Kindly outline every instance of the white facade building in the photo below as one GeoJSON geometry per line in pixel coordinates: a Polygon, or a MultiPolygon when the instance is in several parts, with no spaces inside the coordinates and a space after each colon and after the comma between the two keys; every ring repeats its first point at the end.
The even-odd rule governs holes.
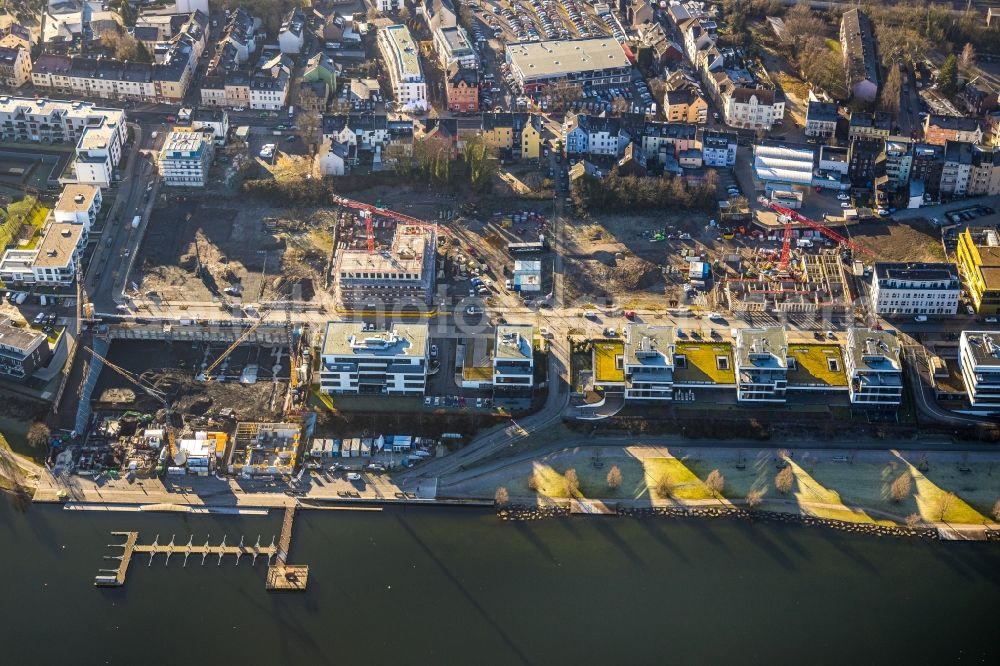
{"type": "Polygon", "coordinates": [[[673,400],[673,377],[675,365],[674,355],[676,342],[676,328],[669,326],[656,326],[645,324],[631,323],[625,329],[623,364],[626,400],[673,400]]]}
{"type": "Polygon", "coordinates": [[[168,135],[160,152],[158,161],[160,173],[165,185],[185,187],[205,187],[213,153],[213,144],[206,134],[200,132],[174,131],[168,135]]]}
{"type": "Polygon", "coordinates": [[[854,327],[848,330],[848,341],[844,356],[846,373],[851,403],[860,406],[883,407],[895,407],[901,404],[903,383],[901,346],[895,332],[854,327]]]}
{"type": "Polygon", "coordinates": [[[403,25],[391,25],[379,30],[377,38],[378,46],[383,58],[392,88],[395,101],[398,108],[419,111],[427,110],[427,96],[426,81],[423,73],[418,49],[408,28],[403,25]]]}
{"type": "Polygon", "coordinates": [[[784,402],[787,388],[788,358],[788,345],[785,330],[780,325],[757,329],[744,328],[737,331],[735,355],[736,361],[737,397],[740,402],[784,402]]]}
{"type": "Polygon", "coordinates": [[[885,315],[953,315],[957,313],[961,289],[961,284],[955,265],[944,263],[876,263],[871,286],[871,301],[876,314],[885,315]]]}
{"type": "Polygon", "coordinates": [[[89,231],[95,223],[103,201],[101,189],[97,186],[84,184],[70,184],[64,188],[53,211],[55,221],[84,225],[89,231]]]}
{"type": "Polygon", "coordinates": [[[428,347],[427,342],[429,330],[427,324],[394,324],[390,330],[370,330],[375,326],[360,322],[328,322],[321,351],[320,392],[332,394],[401,395],[419,396],[424,394],[426,386],[428,347]]]}
{"type": "Polygon", "coordinates": [[[534,328],[531,324],[509,324],[497,326],[493,362],[493,389],[498,392],[525,391],[530,392],[534,384],[533,341],[534,328]]]}
{"type": "Polygon", "coordinates": [[[960,338],[959,353],[959,364],[969,401],[973,408],[986,409],[993,411],[1000,409],[1000,334],[996,331],[963,331],[960,338]]]}

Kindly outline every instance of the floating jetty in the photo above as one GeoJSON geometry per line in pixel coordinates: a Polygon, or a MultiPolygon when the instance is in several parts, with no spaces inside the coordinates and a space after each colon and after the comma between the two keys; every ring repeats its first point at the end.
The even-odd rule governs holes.
{"type": "Polygon", "coordinates": [[[136,555],[149,554],[147,566],[152,566],[157,555],[163,554],[165,567],[173,556],[181,558],[185,568],[193,555],[202,567],[210,562],[209,558],[214,556],[216,565],[221,566],[226,556],[232,556],[238,566],[242,557],[250,557],[252,567],[259,558],[265,558],[268,564],[266,590],[304,590],[308,579],[308,566],[287,564],[287,559],[290,546],[295,513],[295,505],[286,507],[283,520],[281,534],[276,545],[273,536],[270,545],[261,545],[259,535],[254,545],[247,545],[241,536],[239,545],[227,545],[225,536],[218,545],[212,545],[208,536],[202,545],[195,544],[192,535],[186,543],[177,543],[173,535],[167,544],[160,544],[158,534],[152,544],[139,544],[139,532],[111,532],[115,536],[124,537],[124,543],[108,544],[110,548],[121,549],[121,554],[107,555],[105,559],[118,560],[118,566],[113,569],[100,569],[94,580],[94,585],[101,587],[116,587],[124,585],[129,567],[136,555]]]}

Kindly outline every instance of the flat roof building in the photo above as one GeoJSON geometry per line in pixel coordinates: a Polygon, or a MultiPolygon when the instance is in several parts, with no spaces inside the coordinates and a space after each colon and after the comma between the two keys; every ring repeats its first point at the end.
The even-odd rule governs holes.
{"type": "Polygon", "coordinates": [[[851,404],[869,407],[895,407],[901,404],[902,396],[902,362],[901,347],[895,332],[891,331],[853,327],[848,330],[848,339],[845,351],[845,360],[851,404]]]}
{"type": "Polygon", "coordinates": [[[389,249],[371,252],[366,248],[341,250],[336,270],[338,299],[346,308],[362,308],[366,306],[420,306],[429,304],[433,294],[436,252],[436,233],[431,226],[401,225],[395,229],[392,242],[389,249]]]}
{"type": "Polygon", "coordinates": [[[993,411],[1000,410],[1000,331],[963,331],[960,338],[959,351],[959,366],[971,407],[993,411]]]}
{"type": "Polygon", "coordinates": [[[749,328],[738,329],[736,339],[736,361],[737,399],[741,402],[785,402],[788,378],[788,345],[786,333],[783,327],[774,326],[757,329],[749,328]]]}
{"type": "Polygon", "coordinates": [[[426,386],[429,329],[428,324],[395,324],[383,330],[376,330],[374,323],[343,322],[328,322],[321,349],[320,391],[327,394],[354,394],[419,396],[424,394],[426,386]]]}
{"type": "Polygon", "coordinates": [[[534,326],[530,324],[504,324],[496,327],[493,363],[493,387],[495,392],[506,392],[518,391],[529,395],[534,385],[534,369],[533,350],[534,326]]]}
{"type": "Polygon", "coordinates": [[[517,82],[524,92],[536,92],[546,86],[564,82],[582,87],[605,88],[627,83],[631,74],[632,65],[619,42],[612,37],[531,42],[520,42],[507,45],[505,57],[517,82]]]}
{"type": "Polygon", "coordinates": [[[956,255],[957,267],[977,313],[987,315],[996,315],[1000,310],[1000,233],[995,229],[990,228],[974,231],[970,226],[959,234],[956,255]]]}
{"type": "Polygon", "coordinates": [[[29,378],[37,368],[43,365],[49,359],[50,351],[44,333],[30,329],[14,326],[9,319],[0,319],[0,376],[19,381],[23,381],[29,378]]]}
{"type": "Polygon", "coordinates": [[[957,269],[954,265],[945,263],[890,263],[880,262],[875,264],[871,289],[871,301],[877,314],[886,315],[953,315],[957,313],[961,287],[957,269]]]}
{"type": "Polygon", "coordinates": [[[673,399],[674,370],[675,364],[674,356],[676,341],[676,329],[671,326],[657,326],[640,323],[631,323],[626,326],[624,334],[625,341],[622,362],[626,400],[653,400],[668,401],[673,399]]]}
{"type": "Polygon", "coordinates": [[[213,143],[208,134],[202,132],[174,131],[168,134],[159,155],[158,166],[165,185],[185,187],[205,187],[213,153],[213,143]]]}
{"type": "Polygon", "coordinates": [[[379,29],[377,40],[379,49],[383,57],[396,103],[399,108],[420,111],[427,109],[426,81],[422,70],[419,53],[412,35],[406,26],[396,24],[379,29]]]}
{"type": "Polygon", "coordinates": [[[103,202],[101,188],[93,184],[67,184],[63,189],[53,211],[54,217],[57,222],[64,222],[82,224],[89,230],[95,222],[103,202]]]}

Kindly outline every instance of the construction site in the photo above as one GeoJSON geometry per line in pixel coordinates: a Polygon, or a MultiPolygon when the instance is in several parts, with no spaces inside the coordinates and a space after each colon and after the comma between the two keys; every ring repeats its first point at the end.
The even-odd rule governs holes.
{"type": "Polygon", "coordinates": [[[756,230],[750,235],[780,243],[776,247],[754,246],[726,256],[723,269],[726,274],[724,289],[726,307],[736,313],[758,312],[807,313],[822,312],[835,315],[845,315],[853,311],[854,300],[844,262],[853,253],[854,257],[873,256],[873,251],[856,243],[825,225],[815,222],[788,208],[762,200],[776,215],[781,227],[764,234],[756,230]]]}
{"type": "Polygon", "coordinates": [[[347,309],[362,309],[369,306],[405,307],[430,305],[433,298],[437,249],[437,231],[435,226],[405,215],[359,202],[341,198],[335,237],[334,288],[338,304],[347,309]]]}

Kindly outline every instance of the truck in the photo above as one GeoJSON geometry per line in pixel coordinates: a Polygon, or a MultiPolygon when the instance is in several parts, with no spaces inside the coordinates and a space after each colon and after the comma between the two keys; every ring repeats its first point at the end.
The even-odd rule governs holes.
{"type": "Polygon", "coordinates": [[[141,220],[142,219],[141,215],[136,215],[133,219],[131,225],[132,229],[136,229],[140,226],[141,220]]]}
{"type": "Polygon", "coordinates": [[[294,116],[294,105],[290,105],[288,109],[288,117],[291,118],[294,116]]]}

